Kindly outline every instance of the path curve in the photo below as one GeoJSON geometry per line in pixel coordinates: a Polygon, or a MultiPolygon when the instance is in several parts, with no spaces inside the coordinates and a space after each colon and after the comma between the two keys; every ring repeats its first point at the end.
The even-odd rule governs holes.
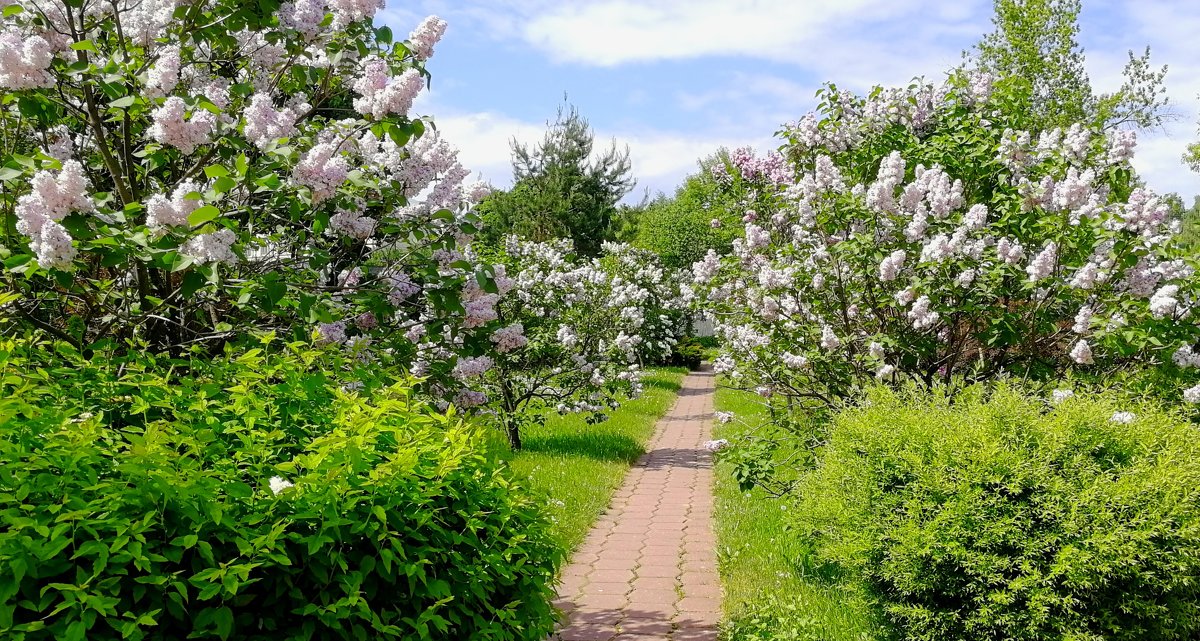
{"type": "Polygon", "coordinates": [[[714,375],[709,370],[688,374],[674,406],[659,422],[647,452],[629,472],[606,513],[600,517],[562,575],[557,604],[567,614],[567,624],[555,636],[563,641],[630,641],[654,639],[676,641],[716,641],[722,594],[716,570],[715,537],[713,532],[712,455],[702,446],[710,437],[713,412],[714,375]]]}

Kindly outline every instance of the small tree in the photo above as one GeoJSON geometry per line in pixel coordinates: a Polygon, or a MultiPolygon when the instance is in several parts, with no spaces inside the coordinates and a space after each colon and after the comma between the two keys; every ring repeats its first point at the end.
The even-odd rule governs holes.
{"type": "Polygon", "coordinates": [[[579,253],[586,256],[599,256],[602,242],[613,239],[612,222],[617,203],[634,187],[628,148],[619,151],[615,142],[603,153],[594,156],[594,135],[588,123],[573,106],[567,109],[560,107],[555,122],[551,123],[543,141],[532,147],[512,141],[514,186],[509,192],[495,194],[483,207],[489,238],[498,243],[509,232],[539,242],[568,237],[579,253]]]}
{"type": "Polygon", "coordinates": [[[729,152],[723,150],[699,162],[699,171],[685,178],[672,197],[661,197],[649,203],[639,217],[635,245],[657,253],[667,267],[684,268],[701,259],[711,249],[723,254],[729,250],[732,239],[740,233],[741,219],[746,208],[747,194],[734,192],[729,187],[725,170],[729,152]]]}
{"type": "Polygon", "coordinates": [[[1131,50],[1124,73],[1125,81],[1120,90],[1112,94],[1095,94],[1084,68],[1084,52],[1078,41],[1081,0],[994,0],[993,32],[986,35],[973,51],[974,65],[993,77],[1009,78],[1020,87],[1037,129],[1065,127],[1077,122],[1100,124],[1112,127],[1125,125],[1143,129],[1157,126],[1171,115],[1166,111],[1167,100],[1163,82],[1167,67],[1156,70],[1150,66],[1148,47],[1142,56],[1135,56],[1131,50]]]}

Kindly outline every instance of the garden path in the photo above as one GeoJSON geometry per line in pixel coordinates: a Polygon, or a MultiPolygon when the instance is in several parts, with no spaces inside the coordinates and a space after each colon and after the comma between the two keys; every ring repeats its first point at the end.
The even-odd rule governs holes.
{"type": "Polygon", "coordinates": [[[555,636],[563,641],[635,641],[639,640],[716,641],[722,594],[716,570],[715,539],[713,531],[712,456],[702,445],[709,439],[713,415],[714,376],[710,370],[688,374],[673,409],[660,420],[646,452],[628,474],[607,512],[601,516],[564,571],[557,604],[568,616],[566,624],[555,636]]]}

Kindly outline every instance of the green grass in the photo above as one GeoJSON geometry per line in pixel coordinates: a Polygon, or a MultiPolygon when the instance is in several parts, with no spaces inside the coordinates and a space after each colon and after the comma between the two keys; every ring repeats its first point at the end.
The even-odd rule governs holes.
{"type": "MultiPolygon", "coordinates": [[[[770,497],[760,489],[743,492],[732,474],[732,463],[722,462],[716,468],[716,516],[719,568],[725,592],[723,638],[729,641],[862,641],[876,638],[862,592],[804,565],[806,543],[787,529],[791,501],[770,497]]],[[[753,393],[718,387],[715,400],[717,411],[733,411],[739,419],[729,424],[716,426],[716,437],[733,441],[748,428],[743,423],[755,425],[765,420],[765,409],[753,393]]]]}
{"type": "Polygon", "coordinates": [[[625,402],[605,423],[590,425],[579,415],[560,416],[551,414],[543,426],[530,428],[522,433],[523,449],[513,453],[501,435],[496,432],[495,451],[520,476],[525,478],[526,487],[546,498],[549,513],[555,520],[555,537],[564,550],[572,551],[582,541],[592,524],[608,505],[612,496],[629,468],[644,451],[645,445],[653,434],[656,421],[672,406],[687,371],[683,368],[648,368],[643,379],[645,390],[640,398],[625,402]]]}

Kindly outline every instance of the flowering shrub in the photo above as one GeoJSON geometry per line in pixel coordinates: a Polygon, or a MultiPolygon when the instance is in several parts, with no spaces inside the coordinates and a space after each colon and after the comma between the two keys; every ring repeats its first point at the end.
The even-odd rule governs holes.
{"type": "Polygon", "coordinates": [[[839,413],[819,465],[804,474],[797,489],[796,532],[811,541],[815,562],[833,563],[870,587],[877,609],[898,639],[1049,639],[1192,639],[1200,632],[1200,492],[1200,436],[1192,424],[1147,405],[1131,409],[1123,395],[1061,395],[1049,404],[1001,386],[997,391],[974,385],[956,394],[875,389],[861,407],[839,413]]]}
{"type": "Polygon", "coordinates": [[[234,351],[213,359],[202,353],[171,363],[188,376],[172,376],[153,355],[103,353],[86,360],[67,345],[0,340],[0,570],[0,634],[5,638],[37,640],[182,639],[545,639],[554,624],[552,581],[563,551],[555,549],[537,505],[514,487],[486,450],[486,439],[474,428],[437,412],[410,394],[410,381],[380,382],[370,399],[340,390],[327,374],[351,366],[334,350],[313,350],[300,343],[234,351]]]}
{"type": "Polygon", "coordinates": [[[644,352],[670,350],[683,301],[668,294],[671,283],[659,268],[649,263],[652,255],[619,245],[605,244],[606,257],[582,261],[573,254],[569,240],[550,243],[526,242],[510,237],[496,267],[495,289],[489,293],[483,286],[467,298],[487,303],[487,314],[480,319],[500,327],[491,333],[489,349],[437,363],[436,367],[448,367],[459,389],[442,391],[462,409],[483,405],[495,411],[514,448],[520,448],[520,430],[525,422],[541,420],[543,408],[566,412],[588,412],[597,421],[623,397],[640,394],[640,357],[644,352]]]}
{"type": "Polygon", "coordinates": [[[305,339],[315,325],[326,343],[386,341],[397,359],[411,364],[421,343],[450,344],[487,340],[487,330],[472,332],[459,298],[468,284],[491,276],[465,258],[474,223],[470,208],[487,190],[462,184],[468,173],[457,161],[455,150],[410,109],[428,74],[424,67],[447,24],[431,16],[400,43],[388,28],[371,25],[382,0],[303,0],[246,4],[232,0],[44,3],[4,2],[0,53],[0,141],[0,220],[5,226],[3,283],[23,296],[4,312],[81,347],[106,338],[138,340],[159,351],[200,342],[219,352],[221,342],[245,329],[278,329],[305,339]]]}
{"type": "Polygon", "coordinates": [[[777,399],[780,406],[830,407],[874,380],[981,380],[1007,372],[1049,379],[1069,369],[1104,376],[1125,367],[1164,365],[1178,375],[1169,394],[1176,398],[1195,379],[1197,327],[1191,316],[1196,297],[1193,259],[1179,251],[1166,203],[1138,184],[1129,164],[1136,139],[1131,132],[1101,130],[1085,124],[1041,132],[1027,130],[1027,115],[1004,82],[959,74],[943,87],[917,83],[905,89],[877,89],[865,98],[829,87],[818,110],[783,129],[787,142],[780,152],[757,158],[746,149],[733,152],[727,169],[730,183],[755,194],[746,204],[744,237],[735,241],[732,255],[723,258],[711,253],[693,266],[695,279],[716,316],[726,352],[714,365],[736,383],[777,399]]]}

